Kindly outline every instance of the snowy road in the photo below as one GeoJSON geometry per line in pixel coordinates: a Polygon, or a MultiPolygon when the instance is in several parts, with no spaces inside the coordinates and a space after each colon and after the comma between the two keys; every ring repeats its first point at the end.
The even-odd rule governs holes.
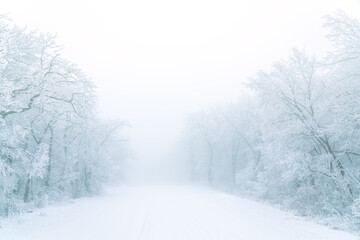
{"type": "Polygon", "coordinates": [[[74,203],[63,206],[54,206],[29,214],[22,218],[22,223],[6,224],[0,231],[0,240],[154,240],[301,240],[357,240],[355,236],[339,231],[331,230],[325,227],[297,219],[276,209],[251,201],[208,189],[197,187],[175,186],[160,186],[152,187],[127,187],[112,189],[105,196],[79,200],[74,203]]]}

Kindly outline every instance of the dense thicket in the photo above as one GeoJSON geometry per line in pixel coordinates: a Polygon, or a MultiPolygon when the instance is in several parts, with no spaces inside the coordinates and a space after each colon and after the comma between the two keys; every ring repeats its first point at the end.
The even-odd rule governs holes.
{"type": "Polygon", "coordinates": [[[116,161],[109,152],[121,151],[121,147],[114,143],[116,132],[120,127],[122,123],[114,122],[105,124],[96,118],[94,104],[94,86],[87,76],[74,65],[61,58],[59,53],[60,49],[55,43],[54,37],[27,31],[19,28],[4,19],[0,19],[0,216],[7,216],[28,206],[41,206],[50,201],[65,197],[78,197],[95,191],[99,188],[99,184],[109,176],[110,168],[110,162],[116,161]]]}
{"type": "Polygon", "coordinates": [[[341,12],[328,18],[326,26],[329,30],[329,38],[334,44],[334,51],[325,60],[319,61],[303,52],[294,49],[289,58],[275,64],[270,72],[259,72],[256,77],[250,79],[247,86],[253,92],[248,96],[243,96],[239,103],[232,106],[220,107],[194,114],[188,122],[187,141],[191,169],[193,178],[215,184],[220,184],[246,190],[260,197],[283,205],[305,215],[347,218],[355,226],[360,226],[360,26],[357,20],[350,18],[341,12]]]}

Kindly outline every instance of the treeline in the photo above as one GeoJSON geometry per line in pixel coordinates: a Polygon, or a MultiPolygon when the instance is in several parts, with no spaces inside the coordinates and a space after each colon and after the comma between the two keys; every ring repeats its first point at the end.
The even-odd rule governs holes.
{"type": "Polygon", "coordinates": [[[3,17],[0,21],[0,218],[30,207],[38,207],[63,198],[75,198],[98,191],[101,183],[106,180],[117,169],[115,163],[121,160],[122,146],[118,141],[118,131],[123,124],[117,121],[106,123],[99,121],[96,115],[94,85],[84,73],[75,65],[60,57],[60,47],[56,45],[54,37],[29,31],[19,28],[3,17]]]}
{"type": "Polygon", "coordinates": [[[269,72],[261,71],[247,82],[248,96],[244,95],[237,104],[215,108],[193,114],[187,124],[186,138],[187,152],[193,179],[216,185],[230,186],[234,189],[241,189],[259,198],[276,203],[305,215],[340,219],[349,226],[360,227],[360,26],[358,21],[340,12],[327,18],[325,26],[329,31],[328,37],[334,45],[334,51],[324,59],[318,60],[299,50],[294,50],[288,59],[277,62],[269,72]]]}

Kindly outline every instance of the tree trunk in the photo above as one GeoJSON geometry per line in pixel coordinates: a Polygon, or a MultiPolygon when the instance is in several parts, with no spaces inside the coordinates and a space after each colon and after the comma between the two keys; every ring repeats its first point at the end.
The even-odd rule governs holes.
{"type": "Polygon", "coordinates": [[[25,189],[23,200],[25,203],[28,202],[29,198],[31,183],[31,179],[29,175],[27,178],[25,189]]]}
{"type": "Polygon", "coordinates": [[[53,142],[53,138],[54,136],[52,127],[50,127],[50,136],[49,143],[48,158],[47,173],[45,181],[45,186],[47,191],[48,190],[50,186],[50,182],[52,167],[52,158],[53,142]]]}
{"type": "Polygon", "coordinates": [[[211,185],[213,182],[213,174],[212,170],[213,166],[214,150],[212,144],[208,144],[209,146],[209,156],[208,173],[208,183],[211,185]]]}

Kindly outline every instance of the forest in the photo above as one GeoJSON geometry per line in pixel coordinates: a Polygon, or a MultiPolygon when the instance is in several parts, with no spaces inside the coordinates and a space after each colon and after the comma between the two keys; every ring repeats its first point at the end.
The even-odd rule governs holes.
{"type": "Polygon", "coordinates": [[[0,217],[5,217],[37,207],[41,207],[55,201],[68,198],[74,198],[94,194],[100,191],[102,184],[117,174],[120,170],[123,141],[119,136],[119,131],[126,123],[117,120],[111,121],[103,121],[98,118],[96,104],[95,87],[90,78],[74,64],[60,57],[62,47],[55,44],[55,37],[18,27],[4,16],[0,20],[0,152],[0,217]]]}
{"type": "Polygon", "coordinates": [[[246,82],[246,90],[237,103],[210,108],[193,114],[188,120],[182,143],[186,153],[184,157],[188,159],[193,180],[209,183],[211,185],[246,194],[261,200],[273,203],[302,215],[337,221],[333,224],[340,228],[352,228],[358,229],[360,221],[360,84],[360,26],[357,19],[352,19],[341,11],[327,17],[324,27],[328,30],[328,37],[333,45],[333,51],[322,59],[317,59],[301,50],[294,49],[288,58],[276,62],[270,71],[260,71],[246,82]]]}

